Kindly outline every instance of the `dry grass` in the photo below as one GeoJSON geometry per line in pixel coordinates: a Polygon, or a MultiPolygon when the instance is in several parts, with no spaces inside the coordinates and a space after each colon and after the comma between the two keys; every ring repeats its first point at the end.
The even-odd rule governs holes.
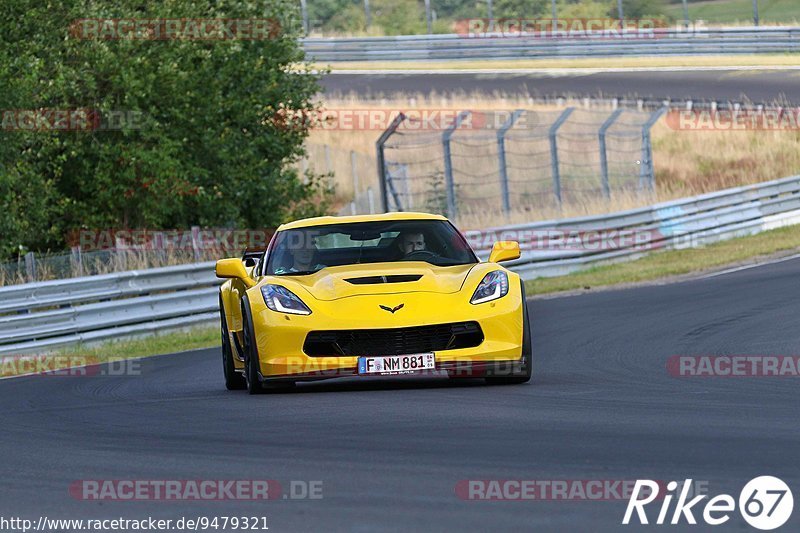
{"type": "MultiPolygon", "coordinates": [[[[542,134],[563,109],[555,106],[535,105],[531,99],[505,96],[463,95],[453,98],[435,96],[429,97],[412,96],[375,100],[364,100],[351,96],[324,102],[327,109],[358,109],[409,110],[418,109],[481,110],[488,113],[519,109],[529,110],[531,128],[519,135],[510,135],[505,147],[511,154],[508,158],[512,211],[508,217],[503,215],[497,175],[497,150],[493,132],[481,132],[480,142],[469,136],[475,132],[456,133],[452,148],[457,183],[461,183],[460,196],[474,199],[459,202],[458,224],[464,229],[611,212],[796,174],[800,171],[799,132],[734,131],[695,132],[671,130],[663,120],[652,130],[657,189],[654,194],[645,194],[629,188],[612,194],[611,201],[594,192],[566,192],[560,209],[553,200],[547,139],[542,134]],[[525,158],[525,154],[539,152],[538,159],[525,158]]],[[[381,130],[338,130],[314,129],[308,141],[310,167],[333,172],[337,196],[337,206],[345,210],[354,197],[351,153],[356,154],[359,189],[355,197],[362,197],[368,187],[372,187],[377,202],[378,181],[375,165],[375,144],[381,130]],[[327,157],[322,156],[324,144],[329,146],[327,157]]],[[[391,141],[396,144],[420,143],[414,149],[389,151],[392,160],[405,163],[416,175],[429,176],[416,182],[409,179],[410,208],[418,210],[441,210],[442,162],[441,131],[405,133],[391,141]]],[[[565,139],[560,139],[562,188],[580,189],[575,184],[599,182],[599,158],[595,132],[610,111],[578,109],[562,129],[565,139]]],[[[630,154],[630,160],[622,161],[614,171],[631,176],[630,183],[636,182],[639,139],[632,138],[608,149],[630,154]]],[[[626,112],[618,122],[623,131],[636,131],[639,115],[626,112]]],[[[582,107],[582,101],[565,102],[565,106],[582,107]]]]}
{"type": "Polygon", "coordinates": [[[240,250],[231,250],[220,247],[210,247],[199,249],[197,257],[192,250],[177,249],[168,247],[162,250],[128,250],[117,252],[111,250],[83,253],[79,264],[69,253],[49,254],[36,254],[36,276],[34,280],[27,276],[24,259],[20,258],[17,264],[11,263],[0,265],[0,286],[92,275],[100,275],[116,272],[154,268],[217,260],[222,257],[229,257],[239,254],[240,250]]]}

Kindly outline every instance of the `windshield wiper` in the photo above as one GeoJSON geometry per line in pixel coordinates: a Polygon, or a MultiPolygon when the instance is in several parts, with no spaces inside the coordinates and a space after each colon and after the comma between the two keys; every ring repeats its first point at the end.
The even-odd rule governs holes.
{"type": "Polygon", "coordinates": [[[293,272],[291,271],[289,272],[279,273],[273,274],[276,276],[291,276],[308,275],[316,273],[320,271],[321,269],[316,270],[296,271],[293,272]]]}

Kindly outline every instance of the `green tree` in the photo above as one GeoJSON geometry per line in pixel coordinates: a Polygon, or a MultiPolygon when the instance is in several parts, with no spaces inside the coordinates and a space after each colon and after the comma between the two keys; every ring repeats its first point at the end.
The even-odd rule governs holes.
{"type": "Polygon", "coordinates": [[[65,234],[79,228],[139,227],[156,228],[231,225],[259,228],[275,226],[298,213],[319,213],[326,209],[326,198],[319,179],[301,180],[293,166],[301,156],[309,124],[299,120],[288,127],[282,117],[289,113],[309,115],[319,91],[318,78],[306,64],[297,40],[300,34],[299,5],[294,0],[271,0],[267,2],[196,0],[192,4],[173,0],[112,1],[68,0],[48,6],[37,0],[7,0],[0,28],[0,101],[3,109],[97,109],[104,118],[118,110],[129,120],[122,129],[70,132],[0,131],[0,249],[7,254],[20,245],[36,249],[63,247],[65,234]],[[76,38],[69,29],[73,20],[98,18],[129,19],[275,19],[280,27],[270,39],[200,40],[113,40],[76,38]]]}

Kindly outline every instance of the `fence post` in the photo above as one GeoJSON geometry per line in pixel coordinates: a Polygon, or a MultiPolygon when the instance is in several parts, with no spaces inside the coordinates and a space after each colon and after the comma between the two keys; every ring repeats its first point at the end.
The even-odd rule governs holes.
{"type": "Polygon", "coordinates": [[[368,201],[369,209],[369,213],[374,215],[375,211],[373,190],[370,186],[367,190],[368,201]]]}
{"type": "Polygon", "coordinates": [[[606,134],[608,130],[623,112],[623,109],[616,109],[603,124],[599,131],[600,158],[601,164],[601,176],[603,192],[606,199],[610,199],[610,191],[608,165],[607,157],[606,134]]]}
{"type": "Polygon", "coordinates": [[[684,25],[684,29],[688,30],[690,24],[688,8],[688,0],[682,0],[683,8],[684,25]]]}
{"type": "Polygon", "coordinates": [[[193,255],[195,262],[199,262],[200,260],[201,249],[200,242],[200,230],[199,226],[191,226],[191,235],[193,255]]]}
{"type": "Polygon", "coordinates": [[[385,143],[395,132],[399,126],[406,118],[406,114],[400,113],[392,122],[386,130],[380,136],[376,143],[377,157],[377,166],[380,190],[380,197],[382,213],[388,212],[387,170],[385,158],[385,143]]]}
{"type": "Polygon", "coordinates": [[[425,9],[427,25],[427,31],[429,35],[433,33],[432,28],[432,20],[431,7],[430,0],[425,0],[425,9]]]}
{"type": "Polygon", "coordinates": [[[510,129],[525,110],[519,109],[514,111],[507,121],[502,125],[497,134],[498,153],[499,165],[499,172],[504,214],[508,215],[510,211],[510,196],[508,183],[507,164],[505,150],[505,136],[509,129],[510,129]]]}
{"type": "Polygon", "coordinates": [[[167,266],[166,240],[163,232],[158,231],[153,233],[153,246],[155,253],[155,258],[154,263],[158,266],[167,266]]]}
{"type": "Polygon", "coordinates": [[[114,237],[114,247],[113,251],[114,263],[114,267],[116,272],[127,270],[127,266],[128,262],[126,253],[127,253],[128,246],[124,239],[120,238],[117,234],[114,237]]]}
{"type": "Polygon", "coordinates": [[[560,206],[562,201],[558,152],[557,141],[557,136],[558,130],[573,112],[575,108],[571,107],[566,109],[558,118],[554,124],[550,127],[549,132],[551,160],[554,193],[556,201],[560,206]]]}
{"type": "Polygon", "coordinates": [[[455,219],[457,212],[453,174],[450,142],[453,135],[464,119],[471,115],[471,111],[462,111],[456,118],[453,124],[443,132],[442,139],[444,158],[445,183],[446,187],[447,207],[447,216],[451,219],[455,219]]]}
{"type": "Polygon", "coordinates": [[[652,154],[651,129],[660,118],[665,114],[668,109],[667,107],[663,107],[652,113],[642,128],[642,157],[640,167],[639,189],[642,189],[645,183],[651,191],[655,191],[655,184],[654,167],[652,159],[652,154]]]}
{"type": "Polygon", "coordinates": [[[354,198],[358,194],[359,186],[358,172],[357,165],[357,157],[355,151],[351,151],[351,171],[353,183],[354,198]]]}
{"type": "Polygon", "coordinates": [[[324,155],[326,167],[326,174],[330,174],[332,172],[331,149],[328,144],[324,144],[324,155]]]}
{"type": "Polygon", "coordinates": [[[71,258],[73,274],[73,277],[81,277],[84,275],[83,270],[82,255],[82,251],[80,245],[71,247],[71,258]]]}
{"type": "Polygon", "coordinates": [[[309,26],[307,6],[307,0],[301,0],[301,6],[302,22],[304,35],[308,35],[309,31],[309,26]]]}
{"type": "Polygon", "coordinates": [[[34,252],[27,252],[24,257],[26,271],[26,275],[29,282],[35,282],[37,279],[37,267],[34,252]]]}

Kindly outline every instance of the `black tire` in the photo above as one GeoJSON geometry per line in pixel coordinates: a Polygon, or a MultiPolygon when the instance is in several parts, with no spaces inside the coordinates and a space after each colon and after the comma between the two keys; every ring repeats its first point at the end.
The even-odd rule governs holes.
{"type": "Polygon", "coordinates": [[[250,395],[263,394],[265,390],[261,383],[259,375],[259,369],[257,347],[255,341],[253,322],[248,300],[245,295],[242,299],[243,336],[244,366],[244,377],[246,384],[246,389],[250,395]]]}
{"type": "Polygon", "coordinates": [[[521,384],[529,382],[532,376],[532,368],[533,364],[532,357],[532,344],[530,322],[525,294],[524,284],[521,280],[521,290],[523,305],[523,335],[522,352],[523,368],[518,370],[514,369],[513,375],[507,376],[495,376],[486,378],[486,382],[490,384],[504,385],[521,384]]]}
{"type": "Polygon", "coordinates": [[[228,328],[221,296],[220,297],[220,320],[222,351],[222,360],[225,383],[227,390],[244,390],[246,387],[246,382],[243,376],[235,370],[232,350],[228,328]]]}

